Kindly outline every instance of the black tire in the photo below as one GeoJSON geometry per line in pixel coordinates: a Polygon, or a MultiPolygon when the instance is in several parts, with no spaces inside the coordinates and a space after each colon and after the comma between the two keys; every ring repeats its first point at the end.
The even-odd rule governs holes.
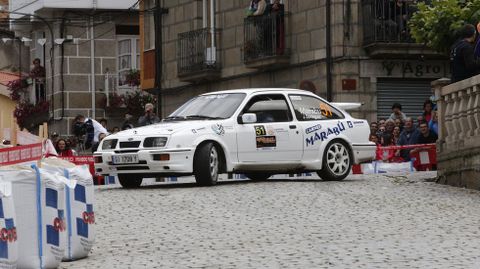
{"type": "Polygon", "coordinates": [[[322,170],[316,172],[319,177],[326,181],[340,181],[344,179],[349,175],[352,165],[353,160],[353,156],[349,147],[345,141],[339,140],[334,140],[329,143],[326,147],[324,152],[322,164],[322,170]]]}
{"type": "Polygon", "coordinates": [[[218,176],[220,169],[220,157],[219,152],[216,146],[213,143],[209,142],[200,146],[197,150],[194,157],[193,166],[193,171],[197,184],[201,186],[212,186],[216,184],[218,180],[218,176]]]}
{"type": "Polygon", "coordinates": [[[123,174],[119,174],[118,176],[119,180],[120,183],[123,188],[131,189],[132,188],[138,188],[142,184],[143,178],[142,176],[136,175],[123,174]]]}
{"type": "Polygon", "coordinates": [[[272,174],[264,173],[248,173],[244,175],[253,181],[263,181],[268,179],[271,175],[272,174]]]}

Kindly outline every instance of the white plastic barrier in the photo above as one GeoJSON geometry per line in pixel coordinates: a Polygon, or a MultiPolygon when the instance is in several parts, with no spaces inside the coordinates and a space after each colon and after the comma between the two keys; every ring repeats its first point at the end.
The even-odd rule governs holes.
{"type": "Polygon", "coordinates": [[[65,209],[65,197],[64,186],[68,185],[73,188],[76,184],[67,181],[67,179],[60,175],[47,172],[34,166],[30,168],[26,166],[13,166],[9,167],[0,167],[0,173],[5,181],[12,183],[12,193],[17,220],[18,246],[19,251],[18,260],[18,268],[30,269],[31,268],[56,268],[59,266],[64,254],[66,242],[65,209]]]}
{"type": "Polygon", "coordinates": [[[11,183],[3,181],[3,178],[0,174],[0,269],[6,269],[17,268],[18,251],[17,234],[17,228],[16,230],[17,220],[15,214],[14,202],[13,200],[11,183]]]}
{"type": "Polygon", "coordinates": [[[93,180],[87,165],[78,166],[65,160],[55,158],[47,158],[42,161],[42,169],[64,174],[67,179],[76,181],[75,189],[71,190],[67,187],[65,188],[66,198],[66,216],[67,238],[67,243],[63,260],[68,261],[76,260],[87,257],[94,243],[95,234],[94,225],[95,221],[94,210],[94,189],[93,180]]]}

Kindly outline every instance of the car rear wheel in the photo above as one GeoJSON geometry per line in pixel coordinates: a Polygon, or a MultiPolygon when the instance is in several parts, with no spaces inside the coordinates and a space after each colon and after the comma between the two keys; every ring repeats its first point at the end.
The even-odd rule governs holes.
{"type": "Polygon", "coordinates": [[[271,175],[272,174],[264,173],[248,173],[244,175],[246,176],[246,177],[254,181],[260,181],[267,180],[271,175]]]}
{"type": "Polygon", "coordinates": [[[347,177],[350,172],[353,160],[351,152],[345,141],[335,140],[329,143],[326,148],[324,152],[322,170],[317,172],[320,178],[327,181],[338,181],[342,180],[347,177]]]}
{"type": "Polygon", "coordinates": [[[143,178],[142,176],[136,175],[123,174],[119,174],[118,176],[119,180],[120,183],[123,188],[137,188],[142,184],[143,178]]]}
{"type": "Polygon", "coordinates": [[[209,142],[202,145],[197,151],[194,158],[193,172],[197,183],[202,186],[211,186],[217,183],[220,165],[220,160],[218,151],[216,147],[213,143],[209,142]]]}

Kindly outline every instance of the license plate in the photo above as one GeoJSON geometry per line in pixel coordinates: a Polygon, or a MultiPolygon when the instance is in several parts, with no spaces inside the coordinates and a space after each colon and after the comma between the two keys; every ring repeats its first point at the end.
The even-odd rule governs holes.
{"type": "Polygon", "coordinates": [[[136,155],[121,155],[117,156],[112,156],[112,163],[115,164],[127,164],[138,163],[138,156],[136,155]]]}

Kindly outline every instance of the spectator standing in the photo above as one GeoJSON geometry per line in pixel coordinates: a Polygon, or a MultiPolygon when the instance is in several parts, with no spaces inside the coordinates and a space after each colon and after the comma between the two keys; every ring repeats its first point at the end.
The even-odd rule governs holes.
{"type": "Polygon", "coordinates": [[[377,122],[372,122],[370,125],[370,134],[376,134],[378,130],[378,126],[377,122]]]}
{"type": "Polygon", "coordinates": [[[392,133],[392,144],[397,146],[398,142],[400,136],[401,130],[399,126],[395,126],[392,133]]]}
{"type": "Polygon", "coordinates": [[[107,135],[106,133],[100,133],[98,136],[98,142],[94,143],[92,147],[92,153],[95,153],[96,152],[98,148],[100,143],[107,135]]]}
{"type": "Polygon", "coordinates": [[[381,137],[386,130],[386,127],[384,126],[380,126],[378,129],[377,134],[376,132],[377,137],[381,137]]]}
{"type": "Polygon", "coordinates": [[[104,128],[108,130],[107,125],[107,120],[103,118],[99,120],[99,122],[104,128]]]}
{"type": "Polygon", "coordinates": [[[471,77],[477,74],[477,71],[480,67],[480,62],[474,55],[474,48],[473,44],[475,40],[476,34],[476,30],[474,26],[470,24],[466,24],[459,32],[460,39],[452,46],[450,54],[451,68],[452,77],[451,81],[452,83],[460,81],[471,77]]]}
{"type": "Polygon", "coordinates": [[[434,106],[433,102],[429,99],[425,101],[423,105],[423,113],[422,115],[425,121],[428,122],[431,120],[432,116],[433,106],[434,106]]]}
{"type": "Polygon", "coordinates": [[[155,115],[153,111],[154,107],[153,104],[149,103],[148,102],[145,106],[145,114],[139,118],[138,123],[141,126],[145,126],[153,124],[160,122],[160,119],[155,115]]]}
{"type": "Polygon", "coordinates": [[[86,118],[82,115],[78,115],[75,119],[75,123],[74,130],[76,136],[78,137],[86,134],[85,145],[86,149],[90,148],[93,144],[98,142],[98,138],[101,133],[108,134],[108,131],[97,121],[93,119],[86,118]]]}
{"type": "Polygon", "coordinates": [[[402,107],[400,103],[394,103],[392,106],[392,113],[389,118],[390,119],[394,120],[399,119],[403,121],[405,121],[407,117],[402,111],[402,107]]]}
{"type": "MultiPolygon", "coordinates": [[[[404,129],[400,134],[397,144],[401,146],[410,145],[414,145],[418,140],[419,132],[413,125],[413,121],[410,117],[405,120],[405,124],[404,129]]],[[[397,151],[396,155],[402,157],[405,161],[409,161],[410,159],[410,153],[409,155],[410,150],[407,149],[403,150],[397,151]]]]}
{"type": "Polygon", "coordinates": [[[417,139],[416,144],[426,144],[435,143],[438,138],[438,136],[433,131],[428,128],[428,123],[426,122],[422,122],[420,125],[420,134],[417,139]]]}
{"type": "Polygon", "coordinates": [[[385,132],[389,134],[392,134],[395,126],[395,121],[391,119],[388,119],[385,124],[385,132]]]}
{"type": "Polygon", "coordinates": [[[401,119],[395,119],[395,126],[398,127],[399,127],[400,131],[403,129],[403,123],[401,119]]]}
{"type": "Polygon", "coordinates": [[[373,142],[377,145],[379,144],[379,140],[377,135],[372,133],[371,135],[370,133],[369,141],[373,142]]]}
{"type": "Polygon", "coordinates": [[[115,134],[119,132],[120,130],[120,128],[116,126],[114,128],[113,126],[112,133],[113,134],[115,134]]]}
{"type": "Polygon", "coordinates": [[[59,157],[70,157],[75,155],[73,151],[67,146],[67,144],[66,140],[62,138],[63,139],[58,139],[58,140],[55,147],[59,157]]]}
{"type": "Polygon", "coordinates": [[[38,57],[33,60],[33,67],[30,72],[30,77],[34,80],[35,84],[35,99],[37,104],[42,101],[46,101],[45,88],[45,79],[46,75],[45,68],[41,65],[41,61],[38,57]]]}
{"type": "Polygon", "coordinates": [[[132,118],[132,115],[131,115],[127,113],[125,115],[125,120],[122,125],[122,130],[133,129],[134,127],[133,123],[131,122],[132,118]]]}
{"type": "Polygon", "coordinates": [[[432,119],[429,121],[429,125],[428,126],[430,130],[432,130],[438,137],[438,113],[437,111],[433,111],[432,115],[432,119]]]}

